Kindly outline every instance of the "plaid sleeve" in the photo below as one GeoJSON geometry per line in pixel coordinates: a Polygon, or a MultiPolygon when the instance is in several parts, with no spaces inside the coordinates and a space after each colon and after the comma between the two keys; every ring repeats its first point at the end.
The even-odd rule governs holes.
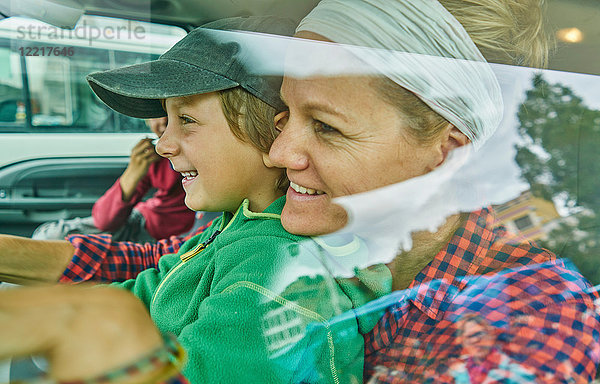
{"type": "Polygon", "coordinates": [[[504,352],[513,359],[514,364],[498,364],[496,369],[488,373],[488,378],[493,380],[489,382],[504,382],[513,378],[515,371],[514,367],[519,366],[535,375],[537,383],[557,383],[588,382],[593,381],[600,355],[599,336],[600,325],[599,316],[593,309],[594,305],[589,298],[582,298],[548,306],[526,317],[522,324],[513,324],[509,336],[511,340],[505,344],[504,352]]]}
{"type": "Polygon", "coordinates": [[[85,281],[108,282],[123,281],[134,278],[143,270],[156,267],[161,256],[172,253],[176,253],[184,242],[203,231],[210,226],[210,223],[197,229],[185,237],[172,236],[168,239],[161,240],[156,243],[148,243],[142,244],[130,242],[113,242],[111,234],[93,235],[71,235],[66,238],[75,248],[74,256],[59,280],[62,283],[77,283],[85,281]]]}
{"type": "Polygon", "coordinates": [[[589,382],[594,379],[600,358],[600,315],[598,306],[600,302],[598,294],[576,270],[561,260],[516,269],[491,279],[485,284],[470,290],[475,296],[462,298],[453,302],[467,313],[476,313],[484,318],[499,331],[496,344],[500,349],[498,355],[490,353],[483,365],[490,367],[485,376],[488,383],[515,382],[533,382],[526,377],[535,377],[535,383],[570,383],[589,382]]]}
{"type": "Polygon", "coordinates": [[[401,383],[424,382],[447,383],[576,383],[591,382],[595,377],[600,357],[600,294],[569,264],[560,259],[545,263],[520,267],[487,276],[469,276],[462,291],[444,281],[431,281],[409,289],[390,307],[377,325],[365,338],[365,372],[369,383],[401,383]],[[427,308],[436,307],[438,313],[428,314],[415,305],[421,291],[425,296],[431,299],[427,308]]]}

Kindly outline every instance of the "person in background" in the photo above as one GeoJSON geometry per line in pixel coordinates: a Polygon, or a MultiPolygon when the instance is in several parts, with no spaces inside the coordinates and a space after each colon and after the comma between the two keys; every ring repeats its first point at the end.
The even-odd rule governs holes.
{"type": "MultiPolygon", "coordinates": [[[[33,232],[32,239],[39,240],[61,240],[71,234],[96,234],[105,233],[112,234],[112,241],[153,242],[187,232],[194,224],[195,213],[186,207],[184,203],[185,194],[181,185],[182,176],[173,170],[168,160],[160,157],[156,152],[151,138],[143,138],[132,149],[128,166],[113,186],[104,193],[93,206],[92,216],[44,223],[33,232]],[[156,189],[152,197],[142,200],[150,189],[156,189]]],[[[160,138],[167,126],[167,118],[148,119],[147,122],[152,132],[160,138]]]]}

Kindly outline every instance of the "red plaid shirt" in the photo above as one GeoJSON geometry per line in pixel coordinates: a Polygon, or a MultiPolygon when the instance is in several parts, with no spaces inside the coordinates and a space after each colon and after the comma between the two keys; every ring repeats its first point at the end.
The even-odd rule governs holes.
{"type": "Polygon", "coordinates": [[[193,231],[188,235],[184,237],[171,236],[170,238],[161,240],[156,243],[148,243],[142,244],[130,242],[113,242],[111,234],[91,235],[71,235],[66,238],[75,248],[74,256],[58,281],[62,283],[76,283],[85,281],[110,282],[123,281],[134,278],[145,269],[157,267],[160,257],[167,254],[176,253],[184,242],[203,231],[210,226],[210,223],[193,231]]]}
{"type": "Polygon", "coordinates": [[[486,208],[471,214],[446,247],[438,253],[432,262],[418,274],[407,290],[395,292],[366,306],[386,308],[385,314],[372,331],[365,336],[365,380],[369,383],[529,383],[533,382],[556,383],[590,382],[594,377],[600,356],[600,316],[597,309],[599,295],[575,269],[549,252],[528,243],[516,241],[502,228],[494,228],[494,217],[486,208]]]}

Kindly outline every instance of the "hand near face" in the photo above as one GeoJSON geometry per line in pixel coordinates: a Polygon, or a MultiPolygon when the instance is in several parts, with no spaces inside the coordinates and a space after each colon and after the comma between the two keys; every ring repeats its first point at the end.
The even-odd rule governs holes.
{"type": "Polygon", "coordinates": [[[144,138],[137,143],[134,147],[131,152],[130,158],[130,162],[128,167],[134,172],[138,173],[142,175],[142,178],[146,174],[150,165],[155,162],[162,158],[157,154],[150,138],[144,138]]]}
{"type": "Polygon", "coordinates": [[[161,345],[162,340],[144,306],[139,300],[129,293],[115,288],[95,287],[54,286],[50,287],[10,289],[0,292],[0,359],[34,353],[44,355],[50,364],[50,377],[58,381],[67,381],[95,377],[140,359],[161,345]]]}
{"type": "Polygon", "coordinates": [[[146,175],[151,164],[160,160],[162,158],[157,154],[150,138],[144,138],[137,143],[132,150],[129,164],[120,179],[123,201],[129,201],[135,191],[137,185],[142,178],[146,175]]]}

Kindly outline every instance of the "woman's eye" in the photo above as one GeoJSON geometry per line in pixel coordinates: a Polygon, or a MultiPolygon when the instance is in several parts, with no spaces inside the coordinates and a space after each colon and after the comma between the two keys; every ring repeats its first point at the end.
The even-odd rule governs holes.
{"type": "Polygon", "coordinates": [[[340,133],[337,129],[321,121],[315,120],[314,125],[315,132],[320,133],[326,134],[335,133],[340,133]]]}

